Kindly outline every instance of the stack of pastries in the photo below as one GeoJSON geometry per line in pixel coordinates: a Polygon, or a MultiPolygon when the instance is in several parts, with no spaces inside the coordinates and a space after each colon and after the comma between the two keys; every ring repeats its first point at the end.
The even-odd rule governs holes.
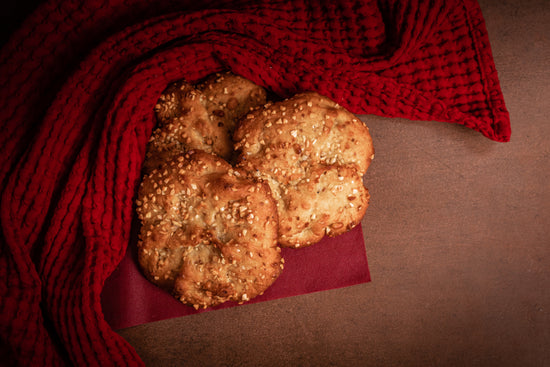
{"type": "Polygon", "coordinates": [[[181,81],[168,86],[159,99],[155,108],[158,124],[150,139],[143,168],[144,174],[136,202],[138,216],[141,222],[138,250],[138,259],[144,274],[150,281],[168,291],[182,302],[198,309],[218,305],[227,301],[245,302],[264,292],[276,280],[283,270],[281,247],[300,248],[319,242],[325,235],[334,236],[344,233],[360,223],[369,203],[369,194],[363,183],[363,177],[374,156],[372,139],[366,125],[338,104],[314,92],[302,93],[281,101],[268,101],[265,89],[242,77],[227,72],[213,75],[194,85],[181,81]]]}

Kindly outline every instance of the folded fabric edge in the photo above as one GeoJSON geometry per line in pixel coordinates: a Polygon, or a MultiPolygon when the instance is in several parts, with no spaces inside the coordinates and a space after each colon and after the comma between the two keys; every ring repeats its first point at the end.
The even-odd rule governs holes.
{"type": "Polygon", "coordinates": [[[482,76],[484,91],[493,116],[490,122],[493,133],[492,139],[501,142],[506,142],[510,141],[511,135],[511,127],[509,114],[505,106],[504,97],[501,89],[487,29],[482,10],[477,0],[463,0],[463,3],[466,8],[465,12],[469,25],[476,53],[478,57],[478,63],[482,76]]]}

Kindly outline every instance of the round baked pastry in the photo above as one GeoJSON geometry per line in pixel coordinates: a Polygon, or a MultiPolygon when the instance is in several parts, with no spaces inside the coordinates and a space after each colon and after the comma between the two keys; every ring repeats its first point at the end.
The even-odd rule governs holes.
{"type": "Polygon", "coordinates": [[[183,81],[170,84],[160,97],[155,108],[158,126],[153,132],[147,148],[147,158],[144,164],[144,171],[149,172],[158,167],[171,158],[191,149],[200,149],[220,156],[227,160],[231,160],[233,149],[232,136],[237,120],[252,109],[266,103],[266,92],[263,88],[244,78],[228,72],[223,74],[215,74],[209,77],[203,82],[195,86],[183,81]]]}
{"type": "Polygon", "coordinates": [[[251,112],[242,119],[234,135],[235,148],[238,152],[237,165],[250,175],[268,182],[277,204],[279,220],[279,244],[284,247],[302,247],[318,242],[325,235],[334,236],[344,233],[359,223],[364,215],[369,202],[369,191],[364,187],[362,178],[375,155],[368,127],[350,112],[331,100],[316,93],[307,92],[279,102],[266,104],[263,108],[251,112]]]}
{"type": "Polygon", "coordinates": [[[169,291],[182,302],[196,308],[214,306],[230,300],[240,302],[247,301],[262,293],[272,284],[282,271],[283,261],[277,241],[278,220],[276,206],[267,184],[249,178],[216,155],[198,150],[192,150],[169,161],[143,178],[136,203],[141,226],[138,247],[138,260],[147,278],[152,282],[169,291]]]}

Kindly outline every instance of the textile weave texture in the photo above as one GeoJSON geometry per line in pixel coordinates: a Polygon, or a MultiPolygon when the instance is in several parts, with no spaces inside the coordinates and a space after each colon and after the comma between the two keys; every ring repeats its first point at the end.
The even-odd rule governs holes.
{"type": "Polygon", "coordinates": [[[510,125],[499,83],[481,10],[475,0],[316,1],[310,0],[287,1],[91,0],[46,0],[29,16],[0,52],[1,239],[0,256],[0,359],[24,366],[101,365],[143,365],[133,348],[110,328],[102,316],[100,297],[103,284],[124,256],[129,240],[135,194],[147,142],[155,123],[153,108],[158,97],[167,84],[183,77],[192,83],[216,71],[231,70],[283,97],[310,89],[326,95],[355,113],[455,123],[474,129],[490,139],[503,142],[510,139],[510,125]]]}

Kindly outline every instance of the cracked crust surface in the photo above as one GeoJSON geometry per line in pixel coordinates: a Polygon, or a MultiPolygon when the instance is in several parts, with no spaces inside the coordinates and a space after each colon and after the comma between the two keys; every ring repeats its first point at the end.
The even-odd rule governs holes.
{"type": "Polygon", "coordinates": [[[267,184],[247,177],[218,156],[199,150],[193,150],[175,157],[143,178],[136,203],[138,216],[142,223],[138,248],[138,260],[147,278],[155,284],[169,291],[182,302],[196,308],[214,306],[227,301],[244,302],[262,293],[272,284],[282,271],[283,261],[277,241],[278,222],[276,206],[267,184]]]}
{"type": "Polygon", "coordinates": [[[344,233],[359,223],[364,215],[369,202],[369,193],[361,181],[374,156],[372,140],[367,126],[348,111],[329,99],[316,93],[310,92],[300,94],[280,102],[270,103],[248,114],[242,120],[234,135],[235,147],[238,152],[237,166],[245,170],[250,176],[260,178],[268,183],[276,200],[279,218],[279,244],[285,247],[299,247],[308,246],[321,240],[324,235],[334,236],[344,233]]]}
{"type": "Polygon", "coordinates": [[[244,78],[228,72],[221,74],[214,74],[201,83],[194,85],[181,81],[169,85],[159,98],[155,111],[158,122],[158,126],[153,132],[147,148],[147,158],[144,164],[144,171],[149,172],[158,167],[165,161],[188,150],[198,149],[217,154],[230,162],[233,151],[232,135],[235,128],[236,121],[252,109],[262,105],[266,102],[266,92],[263,88],[244,78]]]}

